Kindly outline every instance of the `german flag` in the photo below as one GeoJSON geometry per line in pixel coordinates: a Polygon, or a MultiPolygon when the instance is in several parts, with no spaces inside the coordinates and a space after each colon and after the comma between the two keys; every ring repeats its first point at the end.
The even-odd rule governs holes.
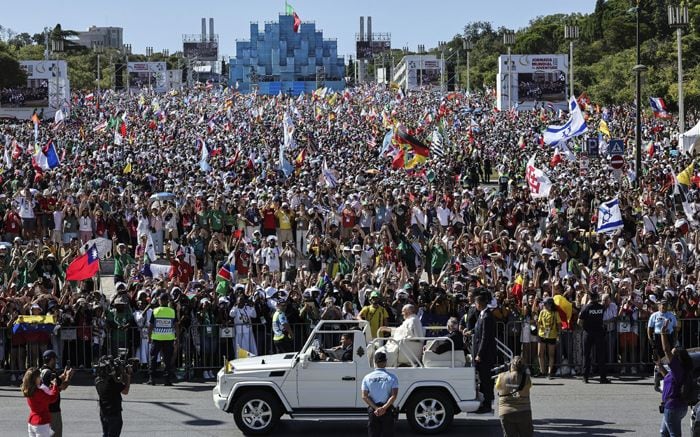
{"type": "Polygon", "coordinates": [[[401,144],[408,146],[414,154],[426,157],[430,156],[430,150],[428,146],[422,142],[412,135],[411,136],[402,125],[397,131],[397,141],[401,144]]]}

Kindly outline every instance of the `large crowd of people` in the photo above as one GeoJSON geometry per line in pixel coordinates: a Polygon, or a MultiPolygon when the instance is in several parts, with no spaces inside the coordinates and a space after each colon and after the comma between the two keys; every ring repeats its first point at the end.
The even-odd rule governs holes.
{"type": "MultiPolygon", "coordinates": [[[[466,333],[475,326],[475,297],[488,292],[499,338],[522,357],[532,374],[581,372],[583,348],[576,316],[593,291],[602,295],[610,371],[635,372],[651,370],[653,344],[647,338],[650,314],[662,309],[678,318],[676,341],[687,347],[698,346],[700,278],[695,270],[700,244],[694,206],[700,199],[694,173],[681,203],[675,177],[695,159],[677,150],[675,121],[643,117],[643,170],[639,175],[628,165],[618,171],[610,168],[603,135],[598,156],[589,156],[584,146],[590,138],[598,139],[601,119],[612,137],[625,140],[629,155],[634,145],[634,115],[632,106],[604,107],[583,99],[579,103],[587,119],[587,132],[573,140],[563,158],[541,140],[546,125],[563,123],[569,117],[542,104],[530,111],[496,110],[493,92],[443,94],[426,90],[407,93],[375,86],[297,96],[240,95],[231,89],[206,86],[161,95],[106,92],[92,100],[75,93],[61,122],[40,121],[37,144],[32,122],[2,122],[0,136],[4,149],[0,211],[3,241],[0,247],[0,362],[15,381],[23,370],[38,363],[43,351],[50,348],[59,354],[58,366],[91,367],[104,352],[116,356],[122,347],[146,365],[149,356],[148,325],[159,295],[168,294],[177,316],[176,366],[197,369],[206,379],[221,366],[221,355],[273,352],[273,316],[281,300],[297,348],[319,320],[358,318],[374,295],[387,312],[381,325],[400,325],[404,304],[413,304],[424,326],[444,324],[456,316],[466,333]],[[98,241],[103,272],[92,280],[65,281],[67,265],[98,241]],[[610,234],[596,233],[598,205],[617,197],[624,226],[610,234]],[[525,166],[531,156],[554,184],[547,198],[532,199],[525,166]],[[16,335],[19,317],[53,315],[54,330],[16,335]],[[395,134],[403,129],[431,149],[426,161],[415,158],[395,134]],[[42,169],[40,156],[55,150],[61,164],[42,169]]],[[[698,117],[692,112],[686,118],[689,125],[698,117]]]]}

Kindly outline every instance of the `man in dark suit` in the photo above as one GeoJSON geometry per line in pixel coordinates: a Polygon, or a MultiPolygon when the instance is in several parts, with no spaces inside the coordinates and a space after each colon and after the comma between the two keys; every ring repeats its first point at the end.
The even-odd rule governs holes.
{"type": "Polygon", "coordinates": [[[483,396],[483,403],[475,413],[480,414],[488,413],[492,412],[492,402],[494,399],[494,385],[491,375],[491,371],[496,361],[497,350],[496,345],[496,330],[495,321],[488,306],[488,294],[479,294],[476,298],[476,305],[479,315],[474,331],[472,350],[472,355],[479,378],[480,383],[479,388],[483,396]]]}
{"type": "Polygon", "coordinates": [[[448,320],[447,324],[448,336],[449,340],[435,340],[429,350],[437,354],[442,354],[447,352],[451,352],[454,344],[454,351],[461,354],[464,348],[463,334],[459,329],[459,322],[457,318],[452,317],[448,320]]]}
{"type": "Polygon", "coordinates": [[[341,344],[333,348],[320,352],[319,356],[321,360],[330,361],[337,361],[348,362],[353,361],[353,334],[349,333],[343,333],[341,336],[341,344]]]}

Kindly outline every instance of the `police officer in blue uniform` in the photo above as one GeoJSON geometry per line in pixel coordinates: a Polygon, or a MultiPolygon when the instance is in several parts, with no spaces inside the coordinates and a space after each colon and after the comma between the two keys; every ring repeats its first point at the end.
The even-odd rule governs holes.
{"type": "Polygon", "coordinates": [[[393,404],[397,398],[398,392],[398,378],[393,374],[386,370],[387,357],[384,352],[379,351],[374,354],[375,369],[363,378],[361,386],[361,393],[363,401],[368,405],[368,433],[369,437],[393,437],[395,421],[393,404]]]}
{"type": "Polygon", "coordinates": [[[600,303],[600,295],[595,291],[589,293],[590,303],[584,306],[579,315],[579,325],[583,328],[584,332],[583,343],[584,341],[584,372],[583,379],[585,383],[588,383],[591,367],[591,354],[594,347],[600,375],[600,383],[605,384],[610,383],[606,376],[606,333],[604,327],[603,316],[606,308],[600,303]]]}

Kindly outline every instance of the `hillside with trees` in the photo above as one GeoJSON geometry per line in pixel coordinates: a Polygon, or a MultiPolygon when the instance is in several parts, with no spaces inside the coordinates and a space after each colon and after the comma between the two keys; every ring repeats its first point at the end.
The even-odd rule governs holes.
{"type": "MultiPolygon", "coordinates": [[[[574,44],[575,94],[586,92],[595,102],[606,103],[633,102],[635,78],[632,69],[636,62],[636,0],[597,0],[595,10],[590,14],[558,14],[534,18],[526,27],[516,30],[516,43],[511,52],[525,54],[568,53],[568,42],[564,38],[564,24],[574,24],[580,27],[580,38],[574,44]]],[[[639,4],[641,53],[641,63],[649,67],[643,76],[643,94],[663,97],[670,106],[675,106],[678,97],[677,80],[677,51],[675,30],[668,25],[668,0],[641,0],[639,4]]],[[[495,87],[497,71],[497,55],[507,52],[502,42],[505,27],[496,28],[489,22],[473,22],[466,25],[462,33],[448,42],[448,48],[460,51],[459,81],[462,87],[466,87],[466,53],[462,47],[462,38],[470,38],[473,44],[470,75],[472,88],[495,87]]],[[[684,1],[689,10],[689,25],[684,29],[682,38],[685,100],[689,108],[700,103],[700,0],[684,1]]]]}

